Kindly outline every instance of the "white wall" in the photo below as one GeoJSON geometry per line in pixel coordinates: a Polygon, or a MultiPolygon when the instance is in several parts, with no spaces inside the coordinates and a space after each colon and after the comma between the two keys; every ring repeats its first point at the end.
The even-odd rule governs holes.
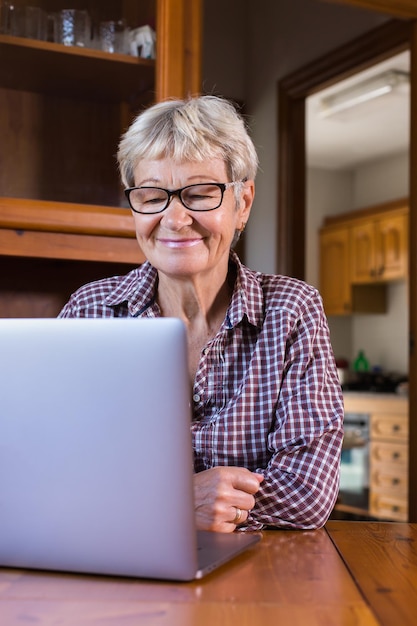
{"type": "Polygon", "coordinates": [[[404,153],[385,158],[357,168],[354,172],[353,208],[358,208],[386,202],[408,196],[409,180],[409,158],[408,153],[404,153]]]}
{"type": "Polygon", "coordinates": [[[408,298],[407,285],[403,283],[392,283],[388,288],[388,312],[382,315],[353,316],[351,329],[352,337],[352,358],[360,349],[364,349],[371,366],[379,365],[386,370],[404,373],[408,372],[408,298]]]}
{"type": "MultiPolygon", "coordinates": [[[[409,326],[408,309],[408,286],[404,282],[391,284],[388,289],[388,310],[386,314],[380,315],[352,316],[352,350],[355,355],[361,348],[365,349],[369,360],[372,365],[380,365],[385,369],[403,372],[408,372],[408,332],[409,326]]],[[[358,208],[382,203],[408,196],[409,191],[409,158],[407,153],[370,163],[356,169],[353,176],[353,207],[358,208]]]]}

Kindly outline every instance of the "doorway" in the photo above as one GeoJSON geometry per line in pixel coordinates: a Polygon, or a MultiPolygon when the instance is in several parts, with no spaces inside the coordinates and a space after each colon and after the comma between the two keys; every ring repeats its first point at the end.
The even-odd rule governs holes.
{"type": "MultiPolygon", "coordinates": [[[[408,49],[410,49],[413,68],[415,22],[393,20],[340,48],[332,54],[317,60],[287,77],[278,84],[278,134],[279,138],[278,151],[278,248],[278,272],[305,279],[306,201],[306,126],[305,121],[306,99],[313,94],[339,81],[408,49]]],[[[417,310],[415,290],[417,279],[413,245],[416,239],[415,224],[417,219],[416,184],[411,180],[410,185],[410,305],[410,355],[409,360],[410,392],[410,415],[414,414],[417,403],[416,381],[417,369],[413,347],[416,322],[413,317],[417,310]]],[[[417,425],[410,419],[409,521],[417,522],[417,425]]],[[[412,170],[417,159],[417,136],[412,119],[411,130],[410,159],[412,170]]],[[[411,106],[413,111],[416,85],[412,75],[411,106]]]]}
{"type": "MultiPolygon", "coordinates": [[[[313,94],[306,99],[306,271],[305,280],[321,289],[318,263],[320,254],[318,233],[325,219],[358,210],[402,200],[408,202],[409,186],[410,90],[410,51],[406,50],[313,94]]],[[[408,286],[405,280],[390,283],[385,287],[386,307],[384,313],[361,315],[328,315],[335,357],[352,363],[360,350],[364,350],[371,370],[376,367],[381,374],[404,378],[408,377],[408,345],[409,319],[408,286]]]]}

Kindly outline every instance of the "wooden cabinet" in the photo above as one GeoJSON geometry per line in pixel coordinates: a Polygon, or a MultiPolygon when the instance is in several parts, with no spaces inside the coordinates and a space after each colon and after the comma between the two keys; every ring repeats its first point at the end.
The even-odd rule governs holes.
{"type": "Polygon", "coordinates": [[[320,283],[321,293],[325,303],[326,311],[334,315],[345,314],[352,312],[352,301],[350,285],[350,266],[349,229],[343,226],[339,227],[324,229],[320,234],[320,283]]]}
{"type": "Polygon", "coordinates": [[[408,469],[409,405],[406,397],[356,393],[354,394],[345,394],[345,412],[362,413],[369,416],[370,432],[369,457],[369,514],[374,518],[401,521],[408,521],[408,469]]]}
{"type": "Polygon", "coordinates": [[[355,284],[403,279],[407,276],[408,250],[408,230],[407,217],[405,210],[389,213],[378,218],[358,222],[352,225],[351,232],[351,256],[352,260],[351,269],[351,282],[355,284]]]}
{"type": "MultiPolygon", "coordinates": [[[[54,43],[0,35],[0,256],[7,260],[7,274],[11,276],[16,272],[16,283],[23,286],[25,257],[29,266],[32,258],[94,263],[84,270],[89,279],[106,275],[116,262],[121,273],[144,260],[136,242],[133,221],[120,184],[115,155],[120,136],[138,110],[150,103],[169,97],[181,97],[200,91],[201,0],[77,0],[75,7],[88,9],[93,20],[125,18],[131,27],[150,23],[155,29],[157,40],[156,60],[144,59],[87,48],[69,47],[54,43]]],[[[6,290],[4,273],[0,285],[0,316],[10,315],[12,294],[6,290]]],[[[66,0],[38,0],[37,4],[52,12],[68,7],[66,0]]],[[[32,314],[31,304],[41,292],[48,291],[46,279],[35,294],[28,284],[27,316],[32,314]]],[[[85,282],[82,265],[76,265],[80,283],[85,282]]]]}
{"type": "Polygon", "coordinates": [[[396,406],[391,413],[378,412],[371,415],[370,476],[370,511],[373,516],[407,522],[408,516],[408,416],[403,406],[396,406]]]}
{"type": "Polygon", "coordinates": [[[408,209],[406,200],[395,202],[368,209],[360,210],[339,216],[326,218],[324,225],[319,234],[320,240],[320,289],[323,299],[327,315],[344,315],[354,313],[380,313],[386,311],[386,283],[396,280],[406,280],[408,273],[408,209]]]}

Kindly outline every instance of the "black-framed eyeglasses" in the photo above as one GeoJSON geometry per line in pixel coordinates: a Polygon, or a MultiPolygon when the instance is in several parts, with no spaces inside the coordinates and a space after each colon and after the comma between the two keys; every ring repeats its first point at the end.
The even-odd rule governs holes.
{"type": "Polygon", "coordinates": [[[196,211],[200,212],[209,211],[219,208],[222,203],[225,190],[240,183],[239,181],[224,183],[202,183],[189,185],[179,189],[171,190],[155,187],[134,187],[125,189],[126,196],[133,211],[142,214],[154,214],[162,212],[167,208],[171,200],[174,196],[178,197],[184,207],[192,211],[196,211]]]}

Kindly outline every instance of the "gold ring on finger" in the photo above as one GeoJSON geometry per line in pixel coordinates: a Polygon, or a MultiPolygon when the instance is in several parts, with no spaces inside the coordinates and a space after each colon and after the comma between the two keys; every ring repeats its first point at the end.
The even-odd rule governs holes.
{"type": "Polygon", "coordinates": [[[242,515],[242,511],[240,508],[236,507],[235,506],[236,512],[236,513],[232,523],[235,525],[237,525],[241,519],[242,515]]]}

